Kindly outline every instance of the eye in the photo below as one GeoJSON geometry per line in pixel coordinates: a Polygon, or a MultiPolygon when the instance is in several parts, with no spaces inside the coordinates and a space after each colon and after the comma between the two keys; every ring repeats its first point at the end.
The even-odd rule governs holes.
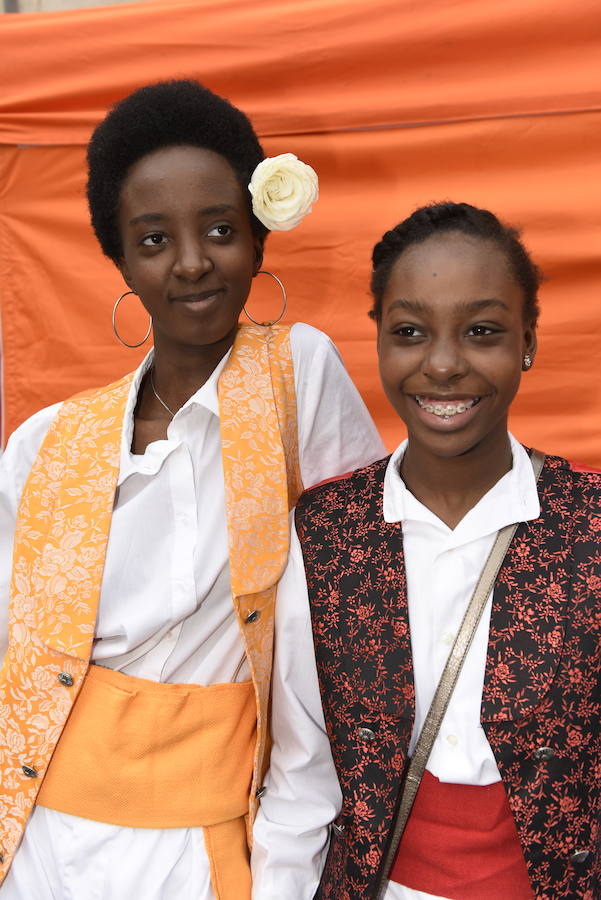
{"type": "Polygon", "coordinates": [[[401,337],[408,338],[423,337],[423,332],[418,326],[406,324],[398,326],[394,329],[394,332],[401,337]]]}
{"type": "Polygon", "coordinates": [[[488,325],[478,324],[473,326],[468,330],[467,334],[472,336],[479,337],[483,337],[498,333],[499,329],[493,327],[488,325]]]}
{"type": "Polygon", "coordinates": [[[214,227],[208,232],[208,236],[213,237],[229,237],[233,232],[233,228],[229,225],[224,223],[218,225],[214,227]]]}
{"type": "Polygon", "coordinates": [[[161,233],[152,233],[145,236],[141,241],[141,245],[150,247],[151,246],[159,246],[166,240],[165,236],[161,233]]]}

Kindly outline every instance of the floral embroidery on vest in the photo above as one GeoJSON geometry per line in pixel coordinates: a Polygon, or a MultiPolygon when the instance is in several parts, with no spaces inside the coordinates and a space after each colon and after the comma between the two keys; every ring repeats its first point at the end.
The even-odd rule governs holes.
{"type": "MultiPolygon", "coordinates": [[[[107,388],[82,394],[63,403],[35,461],[22,495],[15,538],[14,563],[10,608],[9,646],[0,675],[0,882],[6,874],[34,804],[45,771],[84,678],[89,663],[119,465],[123,415],[133,375],[129,375],[107,388]]],[[[274,584],[284,567],[288,549],[288,512],[301,490],[297,442],[296,405],[289,328],[242,326],[218,385],[233,596],[253,675],[257,701],[258,733],[249,820],[256,810],[255,792],[265,769],[273,629],[274,584]]]]}
{"type": "MultiPolygon", "coordinates": [[[[598,603],[601,590],[599,475],[572,472],[565,461],[548,456],[539,484],[542,512],[538,520],[520,525],[498,576],[493,601],[481,719],[502,776],[520,838],[536,900],[594,899],[599,876],[599,837],[596,813],[599,802],[599,675],[601,671],[598,603]]],[[[413,679],[400,523],[385,523],[382,512],[383,479],[388,460],[383,460],[340,480],[311,489],[300,500],[295,518],[305,560],[318,669],[326,722],[343,796],[340,824],[346,827],[333,838],[316,900],[371,900],[375,895],[381,862],[394,818],[413,722],[413,679]],[[361,728],[367,728],[374,737],[365,741],[361,728]]]]}

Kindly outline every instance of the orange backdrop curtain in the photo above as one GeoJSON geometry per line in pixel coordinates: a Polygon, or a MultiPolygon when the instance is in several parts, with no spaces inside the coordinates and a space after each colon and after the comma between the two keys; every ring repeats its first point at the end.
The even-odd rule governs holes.
{"type": "MultiPolygon", "coordinates": [[[[265,264],[284,280],[290,297],[288,319],[306,321],[327,331],[336,341],[389,446],[396,444],[403,432],[381,393],[377,373],[373,325],[367,318],[370,249],[383,232],[423,202],[448,198],[486,206],[524,229],[527,243],[548,277],[543,289],[540,349],[534,370],[526,376],[512,418],[512,429],[522,440],[586,463],[601,465],[600,317],[601,187],[601,18],[597,0],[582,0],[575,6],[560,0],[308,0],[301,2],[266,0],[170,0],[58,13],[0,17],[1,94],[0,99],[0,295],[2,319],[3,439],[32,412],[87,386],[108,382],[136,365],[144,351],[126,351],[113,340],[110,322],[111,307],[124,286],[111,264],[102,257],[89,227],[84,195],[84,144],[108,105],[145,82],[172,77],[197,77],[250,114],[269,154],[292,151],[315,167],[320,176],[321,197],[312,215],[297,230],[269,237],[265,264]]],[[[147,318],[131,296],[119,324],[132,341],[145,333],[147,318]]],[[[258,316],[279,307],[278,292],[264,279],[254,287],[251,303],[258,316]]]]}

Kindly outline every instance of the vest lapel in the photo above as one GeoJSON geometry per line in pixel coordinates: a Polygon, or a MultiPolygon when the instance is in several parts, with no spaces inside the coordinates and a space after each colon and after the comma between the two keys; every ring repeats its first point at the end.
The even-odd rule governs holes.
{"type": "Polygon", "coordinates": [[[523,718],[539,705],[549,688],[561,654],[564,640],[566,609],[573,563],[572,551],[571,518],[565,512],[571,508],[572,484],[566,462],[555,458],[548,458],[539,481],[541,512],[539,519],[519,525],[497,579],[493,600],[482,707],[482,721],[505,721],[523,718]]]}
{"type": "Polygon", "coordinates": [[[90,656],[118,473],[123,417],[132,375],[128,376],[104,391],[82,395],[63,404],[34,464],[23,494],[15,540],[14,569],[11,603],[14,611],[20,608],[27,597],[35,600],[36,630],[39,638],[48,648],[87,661],[90,656]]]}
{"type": "MultiPolygon", "coordinates": [[[[289,503],[287,461],[282,438],[287,429],[280,430],[279,414],[285,414],[286,405],[282,402],[282,387],[272,369],[273,342],[281,342],[282,331],[258,326],[244,326],[239,328],[232,354],[220,378],[218,388],[222,443],[222,453],[229,541],[232,591],[235,597],[261,593],[274,585],[281,575],[286,563],[289,543],[288,530],[289,503]]],[[[288,352],[290,372],[283,372],[289,377],[292,373],[292,361],[288,352]]],[[[296,477],[300,493],[300,479],[293,470],[291,481],[296,477]]],[[[296,430],[295,408],[292,414],[296,430]]],[[[283,335],[288,341],[288,328],[283,335]]],[[[293,505],[299,494],[291,498],[293,505]]],[[[279,362],[286,368],[284,359],[279,362]]]]}
{"type": "Polygon", "coordinates": [[[241,326],[238,330],[232,353],[220,378],[218,388],[231,581],[233,600],[254,683],[257,703],[257,739],[250,797],[249,838],[258,802],[257,793],[268,762],[268,714],[271,678],[276,586],[286,564],[289,545],[289,510],[295,503],[302,489],[299,467],[294,373],[288,327],[241,326]]]}

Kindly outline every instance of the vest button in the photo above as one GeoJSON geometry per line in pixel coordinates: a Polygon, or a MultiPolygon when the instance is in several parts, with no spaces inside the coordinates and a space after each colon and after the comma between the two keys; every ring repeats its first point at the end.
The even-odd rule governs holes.
{"type": "Polygon", "coordinates": [[[586,861],[590,854],[590,850],[580,850],[572,853],[570,858],[572,862],[576,864],[580,864],[586,861]]]}
{"type": "Polygon", "coordinates": [[[266,790],[266,786],[262,786],[256,790],[255,797],[258,799],[262,797],[265,794],[266,790]]]}
{"type": "Polygon", "coordinates": [[[254,610],[247,615],[245,619],[245,624],[251,624],[259,620],[260,616],[260,611],[254,610]]]}
{"type": "Polygon", "coordinates": [[[23,765],[22,770],[25,775],[30,778],[36,778],[38,774],[36,769],[27,765],[23,765]]]}
{"type": "Polygon", "coordinates": [[[533,755],[536,761],[547,761],[555,757],[555,752],[553,748],[544,746],[538,748],[534,751],[533,755]]]}
{"type": "Polygon", "coordinates": [[[365,727],[360,727],[358,730],[358,736],[360,740],[368,742],[374,740],[376,736],[373,730],[369,728],[365,727]]]}
{"type": "Polygon", "coordinates": [[[4,863],[4,856],[2,852],[0,852],[0,864],[4,863]]]}
{"type": "Polygon", "coordinates": [[[62,672],[58,676],[58,681],[63,685],[68,687],[72,686],[74,682],[73,678],[70,673],[62,672]]]}

